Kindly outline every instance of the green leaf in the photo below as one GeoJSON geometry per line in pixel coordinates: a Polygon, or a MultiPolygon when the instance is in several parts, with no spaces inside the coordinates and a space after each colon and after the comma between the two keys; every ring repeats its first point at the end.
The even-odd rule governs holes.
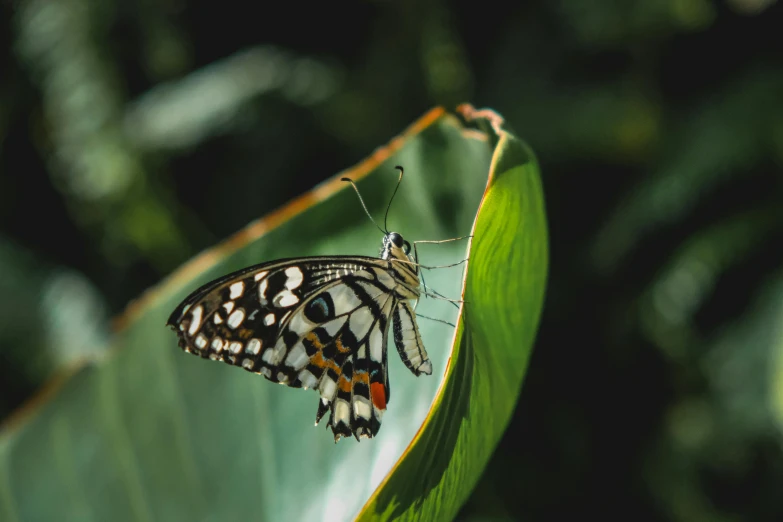
{"type": "Polygon", "coordinates": [[[360,520],[448,520],[454,517],[480,477],[514,410],[533,344],[543,303],[548,262],[548,241],[541,183],[535,158],[528,147],[511,134],[496,127],[497,141],[486,192],[476,219],[464,292],[464,313],[458,326],[455,346],[444,383],[425,424],[399,463],[362,512],[360,520]]]}
{"type": "MultiPolygon", "coordinates": [[[[418,492],[403,485],[391,492],[389,480],[370,504],[387,512],[392,504],[408,509],[417,498],[440,513],[454,515],[479,475],[514,406],[540,309],[546,263],[546,244],[540,188],[531,155],[514,152],[517,141],[502,137],[493,161],[493,176],[476,226],[467,291],[467,328],[452,358],[445,384],[439,388],[451,351],[453,329],[439,322],[418,321],[434,366],[433,376],[414,377],[393,353],[389,357],[392,393],[379,436],[372,440],[335,442],[322,425],[313,430],[317,394],[278,386],[238,368],[194,357],[178,350],[174,333],[163,326],[171,309],[196,286],[231,271],[268,259],[319,254],[376,254],[381,238],[340,176],[356,179],[372,214],[379,220],[397,181],[393,165],[402,164],[407,172],[389,216],[389,226],[410,240],[450,238],[466,234],[473,223],[489,169],[491,147],[440,110],[435,110],[364,162],[334,178],[193,260],[130,307],[123,319],[109,355],[60,378],[6,424],[0,438],[0,518],[4,520],[340,520],[354,518],[413,439],[446,440],[452,443],[434,450],[431,479],[439,468],[450,481],[457,467],[465,481],[437,507],[425,496],[443,485],[427,480],[418,492]],[[434,413],[419,431],[440,388],[434,413]],[[467,422],[484,422],[466,432],[467,422]],[[523,292],[509,300],[511,288],[523,292]],[[505,255],[499,278],[499,254],[505,255]]],[[[420,260],[427,265],[451,264],[466,257],[464,241],[420,247],[420,260]]],[[[426,271],[427,285],[452,298],[459,296],[461,267],[426,271]]],[[[416,311],[433,318],[456,321],[456,310],[443,300],[424,299],[416,311]]],[[[391,478],[410,472],[411,450],[391,478]]]]}

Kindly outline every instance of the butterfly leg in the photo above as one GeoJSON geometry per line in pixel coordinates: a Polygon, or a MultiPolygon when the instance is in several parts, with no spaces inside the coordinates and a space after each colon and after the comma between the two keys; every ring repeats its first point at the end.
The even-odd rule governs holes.
{"type": "Polygon", "coordinates": [[[416,313],[417,318],[418,317],[423,318],[437,322],[448,325],[452,327],[456,327],[455,325],[447,321],[440,319],[431,317],[421,314],[416,313]]]}
{"type": "MultiPolygon", "coordinates": [[[[419,264],[418,255],[416,244],[416,242],[413,243],[414,253],[414,259],[417,266],[419,264]]],[[[421,279],[423,288],[425,293],[426,293],[427,289],[426,282],[423,275],[423,272],[419,272],[419,276],[421,279]]],[[[416,302],[414,306],[414,311],[415,311],[419,303],[419,299],[416,299],[416,302]]]]}
{"type": "Polygon", "coordinates": [[[473,234],[459,237],[441,240],[420,240],[412,242],[415,255],[415,260],[416,264],[422,268],[432,269],[435,268],[447,268],[459,265],[467,261],[467,258],[459,262],[452,264],[448,265],[436,266],[423,266],[419,264],[417,250],[417,244],[438,244],[456,241],[461,240],[468,238],[472,238],[473,234]]]}
{"type": "Polygon", "coordinates": [[[442,243],[451,242],[473,237],[473,235],[468,235],[464,236],[442,240],[424,240],[414,241],[413,244],[422,243],[438,244],[442,243]]]}
{"type": "MultiPolygon", "coordinates": [[[[421,268],[431,269],[438,268],[447,268],[459,265],[468,261],[468,258],[453,264],[438,266],[424,266],[419,263],[417,245],[419,243],[428,243],[437,244],[455,241],[474,237],[471,235],[455,238],[443,240],[422,240],[413,242],[414,258],[415,264],[421,268]]],[[[462,303],[462,300],[454,300],[447,298],[433,289],[428,289],[424,277],[423,272],[420,272],[419,275],[422,281],[423,290],[422,294],[429,297],[450,301],[456,308],[460,308],[456,303],[462,303]]],[[[419,300],[416,300],[414,307],[414,313],[418,305],[419,300]]]]}
{"type": "Polygon", "coordinates": [[[429,297],[435,299],[447,301],[449,302],[458,309],[459,307],[457,303],[465,303],[465,300],[460,300],[452,299],[448,298],[436,291],[432,290],[433,293],[429,293],[423,294],[429,297]]]}

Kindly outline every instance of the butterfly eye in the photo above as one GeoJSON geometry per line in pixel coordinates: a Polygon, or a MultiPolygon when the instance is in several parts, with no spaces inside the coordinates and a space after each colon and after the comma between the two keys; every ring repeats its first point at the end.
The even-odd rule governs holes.
{"type": "Polygon", "coordinates": [[[334,317],[334,306],[330,294],[327,292],[313,299],[305,308],[304,313],[308,320],[314,323],[322,323],[334,317]]]}
{"type": "Polygon", "coordinates": [[[404,246],[403,250],[406,255],[410,253],[411,249],[411,246],[409,242],[408,241],[404,241],[404,246]]]}
{"type": "Polygon", "coordinates": [[[395,232],[391,232],[388,236],[393,245],[399,248],[402,248],[403,244],[403,239],[401,235],[395,232]]]}

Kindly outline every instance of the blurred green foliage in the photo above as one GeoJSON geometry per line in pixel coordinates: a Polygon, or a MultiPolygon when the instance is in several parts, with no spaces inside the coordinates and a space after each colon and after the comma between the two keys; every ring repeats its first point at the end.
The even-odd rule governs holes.
{"type": "Polygon", "coordinates": [[[772,0],[535,1],[513,6],[502,3],[357,1],[304,7],[281,4],[273,16],[240,2],[209,4],[60,0],[24,0],[0,5],[0,335],[2,411],[5,416],[27,399],[57,368],[102,349],[110,316],[191,256],[367,154],[433,105],[468,102],[497,109],[538,154],[544,181],[551,241],[550,283],[540,332],[516,415],[482,480],[460,515],[462,519],[556,520],[590,515],[655,520],[779,520],[783,515],[779,492],[783,484],[781,351],[783,146],[783,4],[772,0]]]}

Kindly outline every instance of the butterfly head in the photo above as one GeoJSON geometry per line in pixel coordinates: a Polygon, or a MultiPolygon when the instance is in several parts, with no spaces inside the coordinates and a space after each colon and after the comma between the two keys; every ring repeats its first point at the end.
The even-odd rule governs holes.
{"type": "Polygon", "coordinates": [[[403,238],[399,233],[393,232],[389,232],[384,237],[381,252],[381,258],[385,260],[392,258],[407,260],[411,250],[411,246],[409,242],[403,239],[403,238]]]}

